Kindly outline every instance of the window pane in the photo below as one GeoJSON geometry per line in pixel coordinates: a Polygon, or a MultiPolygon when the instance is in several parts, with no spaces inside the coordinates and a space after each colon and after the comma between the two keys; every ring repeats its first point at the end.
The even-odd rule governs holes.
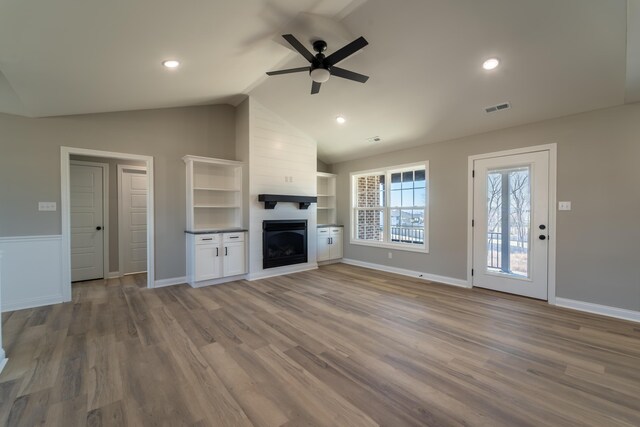
{"type": "Polygon", "coordinates": [[[399,173],[395,173],[391,174],[391,190],[398,189],[402,188],[401,187],[401,174],[399,173]]]}
{"type": "Polygon", "coordinates": [[[392,209],[391,212],[391,225],[392,227],[397,226],[395,227],[400,226],[400,210],[398,209],[392,209]]]}
{"type": "Polygon", "coordinates": [[[355,238],[362,240],[383,241],[384,239],[383,229],[384,225],[383,219],[384,215],[382,210],[358,210],[356,216],[356,233],[355,238]]]}
{"type": "Polygon", "coordinates": [[[357,177],[356,182],[357,187],[356,192],[356,207],[381,207],[384,203],[384,175],[371,175],[367,176],[363,176],[357,177]]]}
{"type": "Polygon", "coordinates": [[[519,168],[490,171],[487,175],[487,270],[492,272],[523,277],[529,277],[530,212],[530,193],[529,168],[519,168]]]}
{"type": "Polygon", "coordinates": [[[413,190],[411,189],[403,189],[402,192],[402,205],[400,206],[406,207],[410,207],[414,206],[413,195],[413,190]]]}
{"type": "Polygon", "coordinates": [[[421,210],[413,210],[412,217],[413,224],[411,224],[415,227],[424,227],[424,210],[420,209],[421,210]]]}
{"type": "Polygon", "coordinates": [[[407,172],[403,172],[402,175],[402,181],[403,181],[402,185],[402,189],[413,188],[413,171],[409,171],[407,172]]]}
{"type": "Polygon", "coordinates": [[[426,206],[426,189],[424,188],[418,188],[414,190],[414,206],[426,206]]]}
{"type": "Polygon", "coordinates": [[[426,186],[425,174],[425,170],[423,169],[421,170],[416,170],[415,173],[414,183],[415,188],[422,188],[426,186]]]}
{"type": "Polygon", "coordinates": [[[393,207],[401,206],[401,190],[392,190],[390,196],[391,198],[390,202],[390,206],[393,207]]]}

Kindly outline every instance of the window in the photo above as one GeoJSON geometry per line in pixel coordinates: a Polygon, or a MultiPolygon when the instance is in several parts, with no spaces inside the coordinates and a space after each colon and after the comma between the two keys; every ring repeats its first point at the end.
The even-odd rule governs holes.
{"type": "Polygon", "coordinates": [[[351,243],[420,251],[428,251],[427,225],[428,221],[427,201],[428,197],[428,162],[421,163],[368,172],[360,172],[352,174],[352,230],[351,243]]]}

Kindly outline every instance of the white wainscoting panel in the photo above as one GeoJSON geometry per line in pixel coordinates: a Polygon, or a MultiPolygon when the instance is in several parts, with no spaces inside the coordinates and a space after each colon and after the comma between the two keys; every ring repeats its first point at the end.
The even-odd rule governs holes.
{"type": "Polygon", "coordinates": [[[49,235],[47,236],[28,236],[0,237],[0,250],[3,254],[3,263],[1,289],[2,296],[1,311],[10,311],[58,303],[63,302],[62,277],[62,235],[49,235]]]}

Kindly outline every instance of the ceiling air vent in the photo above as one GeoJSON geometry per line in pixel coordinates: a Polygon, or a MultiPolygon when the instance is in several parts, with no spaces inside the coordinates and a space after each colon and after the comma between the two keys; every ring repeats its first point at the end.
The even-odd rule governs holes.
{"type": "Polygon", "coordinates": [[[379,136],[376,136],[372,137],[366,138],[366,141],[370,143],[378,143],[382,141],[382,140],[379,136]]]}
{"type": "Polygon", "coordinates": [[[496,105],[487,107],[485,109],[486,114],[487,113],[492,113],[508,109],[512,108],[511,107],[510,103],[507,102],[496,105]]]}

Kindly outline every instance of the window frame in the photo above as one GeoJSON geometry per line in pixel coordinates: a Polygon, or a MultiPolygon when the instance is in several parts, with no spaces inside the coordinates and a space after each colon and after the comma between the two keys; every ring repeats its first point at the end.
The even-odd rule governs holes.
{"type": "Polygon", "coordinates": [[[350,244],[384,248],[413,252],[429,253],[429,242],[430,238],[429,227],[430,217],[429,213],[430,201],[430,185],[429,160],[419,162],[367,170],[350,172],[350,244]],[[425,192],[424,219],[424,241],[421,245],[413,243],[393,242],[390,240],[391,220],[391,210],[394,208],[390,206],[391,196],[391,174],[412,171],[422,168],[425,170],[425,192]],[[382,209],[384,217],[384,227],[383,231],[384,241],[377,241],[360,239],[356,239],[357,225],[356,215],[360,209],[356,206],[357,194],[357,178],[376,174],[385,176],[384,206],[377,208],[370,208],[370,210],[378,210],[382,209]]]}

